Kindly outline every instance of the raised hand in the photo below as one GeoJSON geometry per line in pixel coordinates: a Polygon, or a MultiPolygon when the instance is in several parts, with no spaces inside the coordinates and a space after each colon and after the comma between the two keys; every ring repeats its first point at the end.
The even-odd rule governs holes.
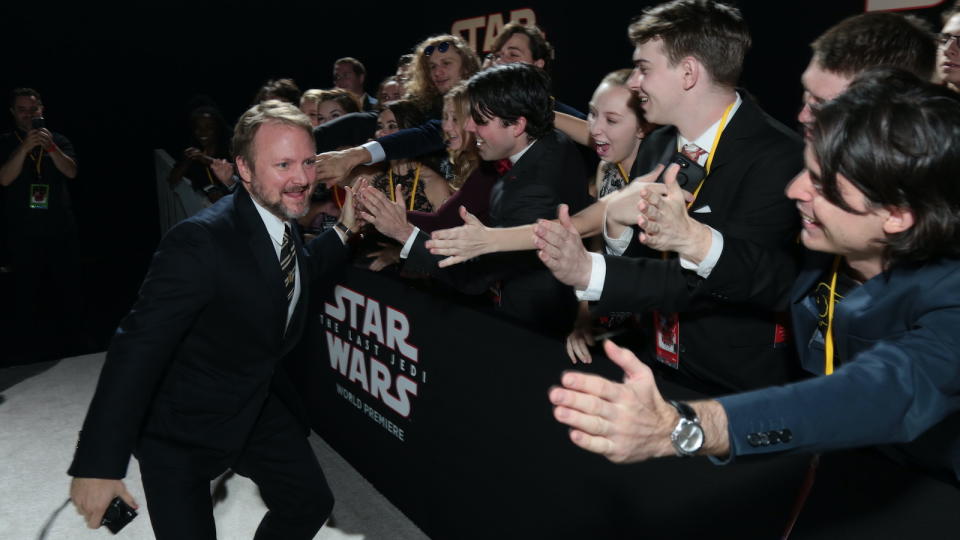
{"type": "Polygon", "coordinates": [[[476,217],[467,211],[464,206],[459,206],[459,213],[464,222],[462,226],[435,231],[431,235],[431,239],[425,244],[432,254],[447,256],[437,264],[441,268],[451,266],[490,252],[494,251],[491,229],[487,227],[476,217]]]}

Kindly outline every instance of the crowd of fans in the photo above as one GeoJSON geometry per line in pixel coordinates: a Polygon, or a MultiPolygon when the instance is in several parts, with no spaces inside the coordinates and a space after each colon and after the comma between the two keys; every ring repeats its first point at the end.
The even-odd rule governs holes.
{"type": "MultiPolygon", "coordinates": [[[[629,26],[634,68],[615,71],[601,79],[584,113],[555,99],[548,74],[555,52],[540,29],[513,22],[503,27],[490,56],[482,60],[459,36],[439,34],[415,45],[370,95],[364,65],[355,58],[339,58],[333,67],[334,88],[300,90],[292,79],[268,80],[253,99],[293,102],[310,119],[318,149],[312,205],[299,224],[312,235],[334,227],[349,198],[367,224],[357,232],[360,266],[433,279],[470,295],[486,297],[489,311],[537,332],[565,340],[571,361],[591,363],[599,334],[615,334],[627,350],[608,344],[605,351],[628,375],[622,384],[570,373],[550,395],[558,420],[571,426],[572,442],[620,462],[666,455],[710,454],[719,460],[754,453],[896,443],[903,460],[955,484],[960,476],[958,433],[947,420],[960,408],[960,359],[949,321],[957,319],[956,307],[942,298],[915,312],[903,307],[897,322],[874,323],[873,347],[847,345],[837,323],[846,317],[845,333],[868,317],[843,308],[863,290],[942,277],[931,269],[956,266],[960,194],[952,183],[959,162],[953,153],[916,144],[935,133],[957,134],[960,104],[950,96],[960,82],[960,4],[945,11],[939,35],[916,17],[895,13],[866,13],[841,21],[813,42],[811,61],[799,80],[805,92],[796,130],[767,116],[738,83],[751,36],[738,9],[699,0],[677,0],[650,8],[629,26]],[[871,386],[884,402],[856,408],[878,420],[851,425],[850,415],[823,413],[839,419],[825,427],[808,426],[802,409],[823,410],[845,393],[865,398],[871,386]],[[719,399],[690,404],[664,401],[649,384],[650,368],[659,376],[719,399]],[[612,409],[649,414],[644,420],[663,436],[638,438],[612,409]],[[945,429],[936,452],[909,444],[930,429],[945,429]],[[593,148],[600,164],[589,174],[576,143],[593,148]],[[917,348],[938,360],[917,360],[917,348]],[[914,350],[898,348],[898,341],[911,340],[914,350]]],[[[15,222],[34,215],[9,192],[40,184],[41,165],[52,159],[46,192],[32,195],[31,204],[57,208],[60,185],[72,176],[69,142],[29,120],[43,115],[39,94],[17,90],[11,103],[18,129],[2,141],[7,156],[0,172],[8,234],[24,230],[15,222]]],[[[193,141],[169,176],[171,185],[186,179],[213,204],[240,186],[227,145],[228,126],[216,109],[202,105],[190,114],[193,141]]],[[[27,268],[20,240],[11,235],[11,264],[27,268]]]]}

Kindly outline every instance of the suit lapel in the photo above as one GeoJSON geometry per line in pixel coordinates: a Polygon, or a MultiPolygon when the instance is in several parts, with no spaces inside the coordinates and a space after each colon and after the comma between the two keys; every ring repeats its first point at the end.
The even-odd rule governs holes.
{"type": "Polygon", "coordinates": [[[277,254],[262,219],[245,189],[238,188],[235,197],[235,207],[240,217],[239,221],[247,230],[248,245],[261,275],[263,289],[270,298],[273,313],[266,314],[276,327],[276,336],[283,336],[286,320],[287,306],[282,273],[277,254]]]}

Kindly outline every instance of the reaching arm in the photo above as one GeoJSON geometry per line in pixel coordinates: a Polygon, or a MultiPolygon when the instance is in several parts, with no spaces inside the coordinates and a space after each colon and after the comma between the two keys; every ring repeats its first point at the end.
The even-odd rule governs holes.
{"type": "MultiPolygon", "coordinates": [[[[561,386],[550,388],[549,399],[554,406],[554,416],[557,421],[570,426],[570,439],[578,446],[592,452],[601,454],[614,463],[633,463],[653,458],[677,455],[669,438],[679,419],[677,411],[660,395],[650,368],[640,362],[632,352],[606,340],[603,347],[609,358],[624,370],[624,381],[617,383],[595,375],[577,372],[567,372],[562,375],[561,386]]],[[[723,457],[729,453],[729,440],[725,410],[716,400],[690,402],[696,412],[704,432],[704,442],[699,454],[723,457]]]]}

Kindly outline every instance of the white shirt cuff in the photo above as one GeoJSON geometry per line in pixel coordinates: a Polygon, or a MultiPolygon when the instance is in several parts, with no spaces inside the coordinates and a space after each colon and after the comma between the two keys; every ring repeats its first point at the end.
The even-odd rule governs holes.
{"type": "Polygon", "coordinates": [[[578,301],[594,301],[599,300],[602,294],[605,278],[605,271],[606,269],[604,257],[600,254],[596,253],[590,253],[591,261],[591,274],[587,289],[583,291],[574,290],[578,301]]]}
{"type": "Polygon", "coordinates": [[[680,257],[680,262],[683,269],[695,271],[702,278],[708,278],[719,259],[722,252],[724,240],[722,234],[713,228],[708,226],[711,232],[712,242],[707,254],[703,260],[699,265],[680,257]]]}
{"type": "Polygon", "coordinates": [[[420,231],[419,227],[414,227],[412,232],[406,241],[400,253],[400,258],[405,259],[408,257],[409,253],[413,246],[420,231]]]}
{"type": "Polygon", "coordinates": [[[608,254],[620,256],[625,252],[633,238],[633,227],[626,227],[624,232],[617,238],[612,238],[608,235],[605,216],[604,215],[603,230],[603,237],[606,244],[608,254]]]}
{"type": "Polygon", "coordinates": [[[369,152],[371,156],[371,160],[363,165],[370,165],[382,162],[386,159],[385,152],[379,142],[375,141],[370,141],[360,146],[369,152]]]}

